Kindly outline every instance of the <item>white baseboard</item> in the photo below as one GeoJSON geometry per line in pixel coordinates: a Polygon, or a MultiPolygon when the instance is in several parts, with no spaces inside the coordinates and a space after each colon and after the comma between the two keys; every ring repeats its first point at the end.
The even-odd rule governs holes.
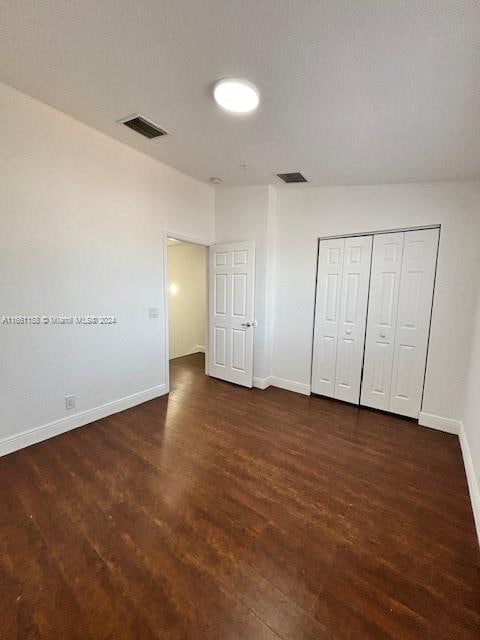
{"type": "Polygon", "coordinates": [[[198,353],[206,353],[206,347],[203,345],[196,345],[193,347],[188,351],[179,355],[175,355],[171,357],[169,357],[169,361],[173,360],[198,353]]]}
{"type": "Polygon", "coordinates": [[[449,433],[455,434],[459,435],[462,424],[460,421],[439,416],[421,411],[418,421],[420,425],[428,427],[449,433]]]}
{"type": "Polygon", "coordinates": [[[261,378],[255,377],[253,379],[253,387],[264,390],[264,389],[268,388],[271,384],[271,377],[269,376],[265,378],[261,378]]]}
{"type": "Polygon", "coordinates": [[[478,540],[480,545],[480,489],[479,480],[476,473],[467,437],[463,423],[460,423],[459,437],[462,453],[469,491],[477,534],[478,540]]]}
{"type": "Polygon", "coordinates": [[[269,376],[264,378],[253,377],[253,387],[260,389],[265,389],[271,386],[277,387],[286,390],[291,391],[305,395],[311,395],[311,390],[310,385],[291,380],[273,376],[269,376]]]}
{"type": "Polygon", "coordinates": [[[205,353],[206,349],[205,350],[205,345],[195,345],[190,352],[190,354],[199,353],[205,353]]]}
{"type": "Polygon", "coordinates": [[[65,417],[47,424],[32,428],[0,440],[0,457],[15,451],[92,422],[163,395],[168,392],[167,385],[162,384],[101,405],[88,410],[65,417]]]}
{"type": "Polygon", "coordinates": [[[291,380],[273,376],[270,379],[270,384],[273,386],[305,395],[311,395],[311,388],[309,384],[300,383],[296,381],[291,380]]]}

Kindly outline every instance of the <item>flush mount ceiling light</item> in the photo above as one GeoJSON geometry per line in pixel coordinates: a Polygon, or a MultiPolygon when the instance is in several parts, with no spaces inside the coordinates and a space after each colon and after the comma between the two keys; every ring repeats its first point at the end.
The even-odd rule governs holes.
{"type": "Polygon", "coordinates": [[[255,110],[258,106],[260,99],[258,89],[251,83],[243,79],[225,78],[216,82],[213,92],[214,98],[218,105],[227,111],[240,114],[249,113],[255,110]]]}

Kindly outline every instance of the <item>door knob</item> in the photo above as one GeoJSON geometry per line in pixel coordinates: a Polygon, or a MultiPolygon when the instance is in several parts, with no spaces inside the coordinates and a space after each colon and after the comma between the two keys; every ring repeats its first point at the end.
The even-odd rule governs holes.
{"type": "Polygon", "coordinates": [[[384,339],[385,337],[386,339],[386,335],[383,331],[381,334],[380,332],[380,338],[384,339]]]}
{"type": "Polygon", "coordinates": [[[253,322],[248,321],[244,323],[241,323],[241,326],[249,328],[247,327],[249,327],[253,326],[253,322]]]}
{"type": "Polygon", "coordinates": [[[345,331],[347,335],[351,335],[352,331],[351,329],[346,329],[346,331],[345,331]]]}

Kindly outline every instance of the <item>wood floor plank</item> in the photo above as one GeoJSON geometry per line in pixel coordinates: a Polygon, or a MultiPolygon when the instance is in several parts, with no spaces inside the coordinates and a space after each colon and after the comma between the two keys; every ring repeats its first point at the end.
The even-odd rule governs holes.
{"type": "Polygon", "coordinates": [[[171,394],[0,459],[0,635],[1,639],[67,639],[258,640],[472,640],[480,638],[480,558],[457,437],[422,428],[408,420],[323,399],[310,398],[277,389],[248,390],[204,376],[202,354],[172,361],[171,394]]]}
{"type": "MultiPolygon", "coordinates": [[[[209,567],[202,564],[198,551],[203,542],[194,531],[185,527],[182,511],[165,501],[161,493],[150,491],[150,482],[156,485],[156,477],[151,473],[145,486],[146,470],[139,459],[131,459],[130,471],[134,471],[125,485],[125,475],[108,472],[109,461],[97,457],[93,468],[85,463],[85,453],[74,460],[61,449],[57,458],[49,458],[53,476],[68,479],[67,470],[77,500],[87,500],[91,518],[77,523],[105,559],[132,599],[156,604],[144,612],[149,617],[153,610],[157,614],[151,625],[161,637],[177,637],[178,629],[182,629],[180,637],[192,638],[215,637],[243,638],[259,635],[266,638],[273,637],[264,623],[258,620],[233,591],[228,592],[215,574],[213,580],[205,580],[205,574],[210,575],[209,567]],[[98,476],[101,482],[93,485],[89,480],[91,470],[93,475],[99,462],[104,469],[98,476]],[[88,523],[104,520],[108,524],[104,528],[90,527],[88,523]],[[149,593],[143,593],[145,577],[155,589],[149,593]],[[168,627],[163,622],[164,612],[171,613],[168,627]],[[161,586],[166,597],[162,601],[156,586],[161,586]],[[136,477],[142,477],[142,485],[138,486],[136,477]],[[243,619],[242,626],[238,628],[237,619],[243,619]],[[130,566],[132,559],[138,561],[134,567],[130,566]],[[177,629],[171,623],[174,616],[177,629]],[[124,507],[125,502],[129,504],[128,511],[124,507]]],[[[111,447],[106,447],[111,460],[114,454],[111,447]]],[[[118,452],[123,456],[123,447],[119,447],[118,452]]]]}
{"type": "Polygon", "coordinates": [[[2,489],[2,498],[0,502],[0,570],[1,638],[31,639],[42,638],[72,638],[72,640],[87,640],[93,638],[80,608],[73,595],[69,584],[64,578],[51,555],[48,547],[35,522],[33,515],[26,511],[18,498],[13,479],[16,475],[6,460],[0,471],[0,485],[2,489]],[[77,620],[76,624],[72,627],[72,620],[77,620]]]}
{"type": "MultiPolygon", "coordinates": [[[[158,476],[158,471],[153,464],[149,470],[145,468],[145,460],[139,456],[136,461],[137,472],[141,472],[148,488],[142,485],[140,497],[136,492],[135,482],[129,482],[130,493],[124,496],[131,504],[143,506],[135,508],[135,520],[138,526],[140,521],[146,522],[149,515],[157,513],[161,516],[161,522],[156,517],[151,527],[160,529],[163,534],[175,539],[175,544],[183,558],[193,554],[194,561],[210,578],[213,584],[218,583],[259,617],[272,629],[288,638],[293,637],[289,628],[282,624],[282,619],[294,617],[296,633],[301,629],[305,638],[328,638],[327,633],[321,624],[262,576],[247,562],[238,563],[246,546],[255,542],[255,531],[247,529],[239,516],[212,502],[193,488],[189,488],[189,494],[194,500],[172,502],[167,496],[150,490],[158,476]],[[225,521],[228,517],[228,527],[225,531],[225,521]]],[[[104,477],[103,486],[122,488],[125,484],[124,478],[104,477]]],[[[130,469],[136,467],[131,459],[130,469]]]]}

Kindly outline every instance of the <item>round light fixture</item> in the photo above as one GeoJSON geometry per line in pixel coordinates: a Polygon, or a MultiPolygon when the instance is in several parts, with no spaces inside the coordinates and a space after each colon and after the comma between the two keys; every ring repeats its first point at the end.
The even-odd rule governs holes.
{"type": "Polygon", "coordinates": [[[209,180],[210,183],[216,185],[218,185],[222,183],[223,181],[221,178],[217,177],[210,177],[209,180]]]}
{"type": "Polygon", "coordinates": [[[215,84],[213,92],[214,98],[218,105],[227,111],[240,114],[252,112],[257,108],[260,100],[258,89],[251,83],[242,79],[226,78],[220,80],[215,84]]]}

